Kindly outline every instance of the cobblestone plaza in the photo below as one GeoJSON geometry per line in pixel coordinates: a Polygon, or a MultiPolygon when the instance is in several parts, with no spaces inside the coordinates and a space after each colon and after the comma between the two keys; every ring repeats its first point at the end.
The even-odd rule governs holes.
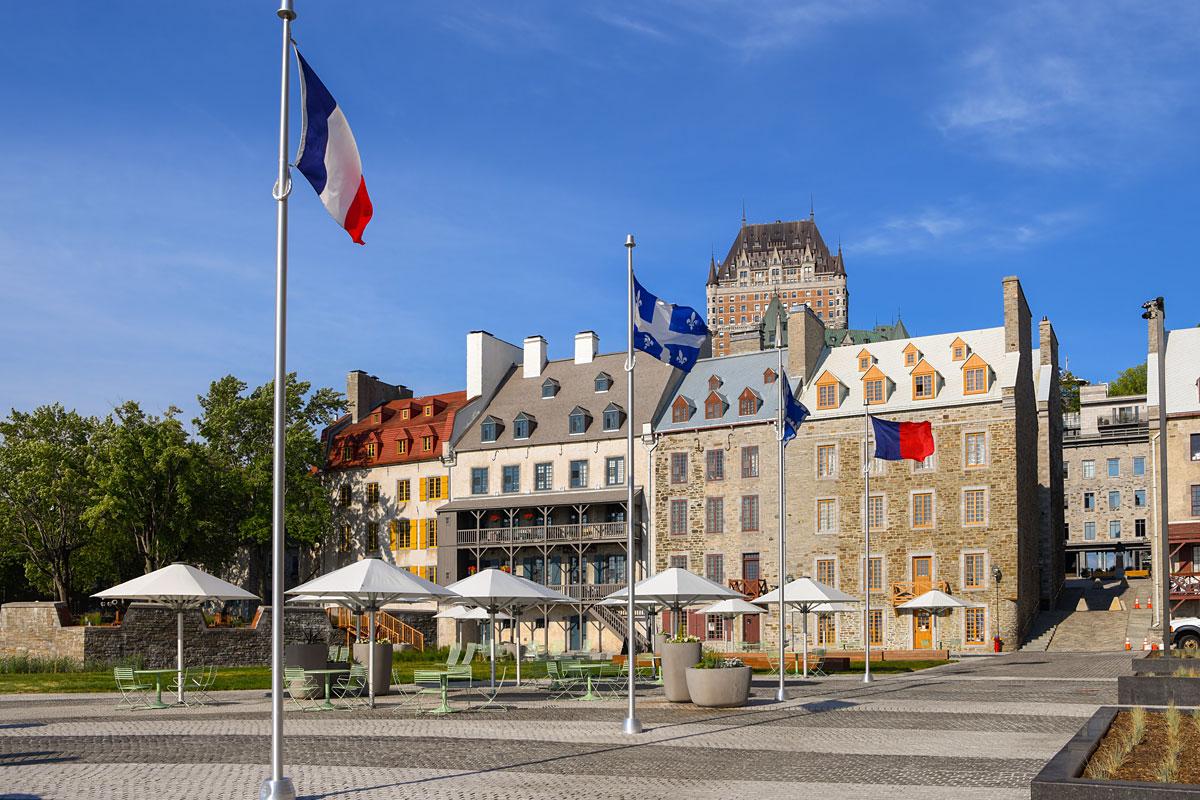
{"type": "MultiPolygon", "coordinates": [[[[1130,654],[1021,653],[977,658],[911,675],[882,676],[869,686],[853,676],[791,681],[791,699],[782,705],[772,701],[772,681],[758,676],[750,707],[713,711],[666,703],[655,689],[644,693],[639,712],[648,732],[635,738],[622,735],[623,702],[549,702],[533,688],[504,694],[509,711],[430,718],[395,713],[395,698],[384,698],[376,711],[286,714],[286,764],[300,797],[327,800],[393,798],[636,798],[762,796],[866,799],[917,795],[927,798],[1028,798],[1030,780],[1099,705],[1116,702],[1116,676],[1129,672],[1130,654]]],[[[253,798],[269,767],[269,704],[262,691],[218,692],[219,705],[166,711],[116,711],[114,695],[12,695],[0,697],[0,798],[253,798]]]]}

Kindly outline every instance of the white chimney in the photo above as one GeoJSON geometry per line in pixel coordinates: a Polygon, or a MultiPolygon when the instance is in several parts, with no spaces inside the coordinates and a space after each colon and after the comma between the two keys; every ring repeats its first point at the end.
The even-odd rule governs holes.
{"type": "Polygon", "coordinates": [[[575,335],[574,360],[574,364],[583,364],[592,363],[598,353],[599,337],[594,331],[583,331],[575,335]]]}
{"type": "Polygon", "coordinates": [[[523,342],[524,347],[523,356],[523,377],[528,378],[540,377],[547,361],[547,342],[544,337],[538,335],[525,338],[523,342]]]}
{"type": "Polygon", "coordinates": [[[514,364],[520,363],[522,356],[521,349],[492,335],[486,331],[472,331],[467,334],[466,375],[467,398],[472,398],[490,394],[514,364]]]}

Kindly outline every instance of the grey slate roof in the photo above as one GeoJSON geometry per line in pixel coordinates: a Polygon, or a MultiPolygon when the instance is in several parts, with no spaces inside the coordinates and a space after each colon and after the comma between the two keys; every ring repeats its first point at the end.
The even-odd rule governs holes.
{"type": "MultiPolygon", "coordinates": [[[[669,403],[665,406],[655,427],[656,432],[713,427],[721,427],[739,423],[773,421],[778,415],[778,384],[764,382],[764,372],[769,368],[775,372],[778,368],[778,356],[776,350],[768,350],[699,360],[691,372],[686,376],[675,394],[684,396],[694,407],[688,422],[674,422],[669,403]],[[705,399],[710,395],[709,380],[715,373],[722,381],[721,394],[730,399],[722,415],[714,419],[705,419],[705,399]],[[758,393],[762,401],[755,414],[743,416],[739,414],[738,398],[747,386],[758,393]]],[[[798,383],[796,379],[789,376],[794,390],[798,383]]],[[[787,362],[786,347],[783,354],[785,369],[787,362]]]]}
{"type": "MultiPolygon", "coordinates": [[[[517,366],[503,382],[491,400],[462,435],[456,449],[463,452],[581,441],[620,439],[626,436],[628,406],[624,366],[625,352],[598,355],[591,363],[576,364],[572,358],[549,361],[538,378],[524,378],[521,366],[517,366]],[[585,433],[574,435],[568,434],[568,416],[577,407],[585,409],[591,418],[585,433]],[[513,440],[513,421],[522,411],[537,419],[528,439],[513,440]],[[482,442],[479,429],[482,420],[492,416],[501,422],[502,428],[496,442],[482,442]],[[614,431],[603,431],[603,412],[613,402],[622,409],[621,427],[614,431]],[[547,377],[557,381],[560,388],[553,398],[541,398],[541,388],[547,377]],[[595,379],[601,372],[610,375],[613,382],[607,392],[595,392],[595,379]]],[[[681,372],[641,352],[637,358],[634,433],[640,436],[643,423],[651,421],[679,379],[681,372]]]]}

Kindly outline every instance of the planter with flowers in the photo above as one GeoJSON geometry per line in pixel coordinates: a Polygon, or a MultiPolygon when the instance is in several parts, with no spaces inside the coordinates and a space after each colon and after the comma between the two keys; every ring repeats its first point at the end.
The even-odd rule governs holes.
{"type": "MultiPolygon", "coordinates": [[[[376,695],[383,695],[388,693],[391,681],[391,672],[394,646],[387,637],[381,637],[376,640],[375,647],[375,668],[374,683],[376,695]]],[[[353,657],[354,661],[369,668],[368,656],[370,645],[366,639],[361,639],[353,645],[353,657]]]]}
{"type": "Polygon", "coordinates": [[[671,702],[688,702],[691,698],[688,689],[687,670],[701,661],[702,649],[701,641],[698,637],[687,635],[679,635],[662,643],[661,651],[662,661],[662,678],[666,699],[671,702]]]}
{"type": "Polygon", "coordinates": [[[742,707],[746,704],[750,695],[752,670],[739,659],[721,657],[715,654],[707,654],[700,662],[686,670],[686,684],[692,703],[698,706],[712,708],[742,707]]]}

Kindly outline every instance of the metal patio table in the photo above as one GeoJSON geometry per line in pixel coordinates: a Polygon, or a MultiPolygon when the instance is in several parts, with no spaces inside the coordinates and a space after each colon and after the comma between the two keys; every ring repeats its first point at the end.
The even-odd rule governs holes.
{"type": "Polygon", "coordinates": [[[178,673],[178,668],[166,668],[164,669],[149,669],[135,670],[134,675],[154,675],[156,694],[154,702],[142,707],[146,709],[163,709],[172,707],[173,706],[162,702],[162,680],[164,675],[178,673]]]}
{"type": "Polygon", "coordinates": [[[582,664],[575,664],[568,667],[569,671],[576,672],[582,675],[586,674],[586,682],[587,690],[585,694],[574,699],[578,701],[592,701],[604,699],[602,695],[594,693],[593,688],[593,674],[597,677],[604,677],[605,670],[612,670],[613,665],[606,663],[586,663],[582,664]]]}
{"type": "Polygon", "coordinates": [[[331,703],[331,679],[333,674],[348,674],[350,670],[344,668],[340,669],[304,669],[305,674],[324,675],[324,702],[306,710],[317,711],[335,710],[338,708],[331,703]]]}

